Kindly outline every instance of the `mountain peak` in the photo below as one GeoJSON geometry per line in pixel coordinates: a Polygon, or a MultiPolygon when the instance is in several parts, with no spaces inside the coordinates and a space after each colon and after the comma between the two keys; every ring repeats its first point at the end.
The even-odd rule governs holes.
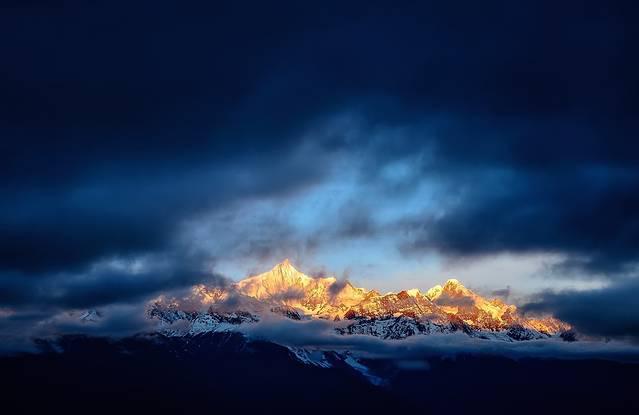
{"type": "Polygon", "coordinates": [[[291,261],[290,262],[289,258],[285,258],[284,260],[279,263],[279,265],[284,266],[292,266],[291,261]]]}
{"type": "Polygon", "coordinates": [[[443,292],[443,288],[442,286],[438,284],[429,289],[426,293],[426,297],[428,297],[431,301],[435,301],[442,293],[443,292]]]}
{"type": "Polygon", "coordinates": [[[273,269],[282,268],[294,268],[294,267],[291,262],[288,258],[285,258],[285,259],[278,263],[273,267],[273,269]]]}
{"type": "Polygon", "coordinates": [[[485,299],[471,290],[467,288],[460,282],[455,278],[447,280],[443,287],[443,292],[446,296],[451,297],[465,297],[471,300],[475,303],[480,302],[481,304],[488,303],[485,299]]]}
{"type": "Polygon", "coordinates": [[[450,278],[445,282],[443,286],[438,284],[429,289],[426,293],[426,297],[428,297],[431,301],[435,301],[440,298],[443,294],[448,295],[454,295],[473,296],[473,292],[468,289],[458,280],[454,278],[450,278]]]}
{"type": "Polygon", "coordinates": [[[444,292],[445,291],[449,291],[455,292],[462,293],[466,295],[470,295],[471,291],[466,288],[460,281],[454,278],[452,278],[447,280],[443,287],[444,292]]]}
{"type": "Polygon", "coordinates": [[[289,274],[302,274],[292,263],[288,258],[285,258],[284,260],[278,263],[272,268],[270,272],[272,273],[289,274]]]}
{"type": "Polygon", "coordinates": [[[412,297],[416,297],[421,294],[420,290],[418,288],[414,288],[412,289],[406,290],[407,294],[412,297]]]}
{"type": "Polygon", "coordinates": [[[258,299],[264,299],[278,297],[282,296],[287,297],[296,297],[305,291],[306,287],[312,284],[313,279],[299,271],[291,264],[290,260],[287,259],[275,265],[271,270],[245,279],[240,281],[235,285],[241,294],[258,299]]]}
{"type": "Polygon", "coordinates": [[[458,280],[454,278],[451,278],[446,281],[445,286],[463,286],[458,280]]]}
{"type": "Polygon", "coordinates": [[[270,275],[275,276],[286,279],[290,278],[299,279],[297,278],[306,279],[310,278],[294,267],[290,260],[287,258],[282,261],[274,266],[270,271],[260,275],[266,276],[270,275]]]}
{"type": "Polygon", "coordinates": [[[259,313],[269,310],[278,313],[284,310],[286,316],[293,315],[295,319],[306,318],[315,318],[331,320],[373,319],[375,327],[365,332],[375,335],[384,332],[386,325],[398,316],[431,322],[421,327],[429,333],[435,330],[433,324],[438,327],[449,322],[451,331],[459,330],[460,320],[466,328],[480,330],[508,330],[518,325],[530,330],[536,330],[541,337],[543,333],[550,335],[564,329],[566,325],[553,319],[547,320],[532,319],[518,314],[515,306],[492,300],[488,300],[468,289],[458,279],[450,278],[443,285],[436,285],[425,292],[416,288],[382,295],[377,291],[354,287],[349,281],[339,281],[334,277],[311,277],[297,270],[288,259],[284,259],[269,271],[243,279],[224,290],[214,290],[199,286],[192,292],[201,302],[211,306],[220,303],[219,309],[232,307],[236,310],[259,313]],[[230,306],[224,302],[234,294],[243,301],[239,306],[234,301],[230,306]],[[375,319],[381,319],[378,325],[375,319]]]}

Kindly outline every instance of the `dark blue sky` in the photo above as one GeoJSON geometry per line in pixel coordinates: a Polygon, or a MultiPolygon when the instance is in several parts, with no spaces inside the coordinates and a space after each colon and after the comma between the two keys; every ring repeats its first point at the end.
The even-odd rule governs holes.
{"type": "Polygon", "coordinates": [[[4,5],[0,16],[0,318],[26,318],[42,312],[137,302],[160,292],[223,276],[236,279],[289,256],[307,272],[330,272],[380,290],[430,286],[452,275],[480,290],[535,295],[535,308],[558,312],[569,321],[582,321],[585,310],[565,304],[629,304],[628,322],[613,335],[637,334],[636,278],[639,255],[639,107],[638,10],[634,2],[299,2],[168,5],[155,2],[33,2],[4,5]],[[554,288],[589,290],[586,295],[572,291],[558,295],[543,291],[554,288]]]}

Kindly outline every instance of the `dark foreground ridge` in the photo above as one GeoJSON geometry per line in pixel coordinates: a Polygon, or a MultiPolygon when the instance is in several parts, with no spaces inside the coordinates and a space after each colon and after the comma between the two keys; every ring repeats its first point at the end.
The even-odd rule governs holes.
{"type": "Polygon", "coordinates": [[[366,361],[367,365],[387,381],[377,387],[336,357],[331,368],[325,368],[304,364],[287,348],[270,342],[250,341],[239,333],[208,333],[192,337],[138,336],[115,341],[110,339],[72,336],[64,337],[53,343],[41,343],[42,353],[0,358],[3,406],[16,409],[11,413],[127,413],[270,413],[276,412],[337,414],[342,413],[401,413],[408,410],[423,413],[602,413],[622,410],[626,413],[639,409],[639,397],[633,389],[639,374],[639,365],[599,360],[512,359],[501,357],[484,357],[460,355],[455,358],[431,357],[408,363],[389,360],[366,361]]]}

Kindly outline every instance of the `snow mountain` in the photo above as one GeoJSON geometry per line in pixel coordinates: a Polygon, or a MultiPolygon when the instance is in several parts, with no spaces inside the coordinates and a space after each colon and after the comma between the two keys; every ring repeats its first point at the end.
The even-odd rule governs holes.
{"type": "Polygon", "coordinates": [[[342,335],[369,335],[385,339],[400,340],[410,336],[462,332],[472,337],[508,341],[520,341],[561,336],[572,330],[569,325],[552,317],[532,318],[519,313],[516,306],[506,304],[498,299],[486,299],[464,286],[457,279],[451,279],[424,292],[417,289],[382,294],[376,291],[355,287],[349,282],[342,282],[333,277],[311,277],[297,270],[289,260],[284,260],[269,271],[250,277],[224,288],[199,285],[193,287],[189,296],[179,299],[161,296],[150,304],[147,316],[158,320],[163,331],[175,335],[236,330],[238,325],[255,323],[267,315],[296,320],[323,319],[336,322],[335,332],[342,335]]]}

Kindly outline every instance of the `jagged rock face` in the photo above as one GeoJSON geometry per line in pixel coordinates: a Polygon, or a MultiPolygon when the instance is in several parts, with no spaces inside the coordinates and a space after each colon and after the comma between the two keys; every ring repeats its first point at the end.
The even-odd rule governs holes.
{"type": "Polygon", "coordinates": [[[468,289],[455,279],[450,279],[442,286],[438,285],[423,293],[416,289],[380,295],[377,291],[354,287],[350,282],[339,282],[334,278],[313,278],[298,271],[287,259],[269,271],[243,280],[225,289],[199,285],[194,287],[190,297],[180,300],[160,298],[151,307],[149,315],[168,324],[181,320],[189,323],[197,333],[209,327],[256,322],[263,313],[272,313],[296,320],[315,318],[334,320],[352,320],[351,325],[335,328],[339,334],[365,334],[391,339],[399,339],[418,334],[449,333],[459,331],[476,337],[512,340],[526,340],[551,336],[568,331],[571,327],[555,318],[533,319],[520,315],[514,305],[508,305],[497,299],[488,300],[468,289]]]}
{"type": "Polygon", "coordinates": [[[179,305],[175,303],[167,305],[157,302],[149,308],[148,313],[149,317],[159,320],[161,323],[160,331],[166,335],[189,335],[220,331],[231,331],[236,326],[242,324],[259,322],[259,317],[251,313],[239,311],[231,313],[222,313],[209,310],[206,312],[186,312],[179,309],[179,305]],[[187,326],[181,327],[175,323],[183,322],[187,326]]]}
{"type": "Polygon", "coordinates": [[[402,315],[403,316],[378,319],[374,318],[360,319],[354,323],[342,328],[342,327],[335,329],[340,334],[351,334],[370,335],[386,339],[392,339],[396,340],[420,334],[451,333],[459,330],[459,327],[447,321],[422,320],[402,315]]]}
{"type": "Polygon", "coordinates": [[[455,315],[470,326],[475,327],[494,330],[501,329],[513,323],[516,307],[511,305],[507,305],[498,300],[489,301],[469,290],[461,284],[456,279],[449,279],[443,287],[439,286],[433,287],[428,293],[430,299],[442,309],[446,313],[455,315]]]}
{"type": "Polygon", "coordinates": [[[438,315],[442,311],[432,301],[418,292],[411,296],[406,290],[399,293],[391,293],[384,295],[372,295],[367,297],[358,304],[351,307],[345,314],[345,318],[351,319],[360,317],[375,318],[397,316],[401,315],[415,318],[421,316],[438,315]]]}
{"type": "Polygon", "coordinates": [[[325,279],[314,279],[298,271],[292,266],[288,260],[285,261],[275,266],[272,270],[243,280],[235,285],[236,290],[245,295],[261,300],[269,300],[280,301],[284,303],[294,303],[300,301],[306,297],[321,297],[322,288],[331,283],[325,279]]]}
{"type": "Polygon", "coordinates": [[[302,320],[304,316],[294,308],[285,306],[276,306],[270,309],[270,311],[274,313],[283,315],[284,316],[293,320],[302,320]]]}
{"type": "Polygon", "coordinates": [[[537,331],[529,329],[518,324],[514,324],[508,328],[506,334],[510,337],[515,340],[529,340],[543,338],[544,336],[537,331]]]}
{"type": "Polygon", "coordinates": [[[300,308],[307,314],[323,316],[338,315],[339,311],[358,303],[366,296],[367,290],[354,287],[349,283],[341,284],[334,277],[322,278],[314,278],[302,273],[293,267],[289,260],[285,260],[269,271],[243,280],[237,283],[233,288],[240,294],[260,300],[300,308]]]}

